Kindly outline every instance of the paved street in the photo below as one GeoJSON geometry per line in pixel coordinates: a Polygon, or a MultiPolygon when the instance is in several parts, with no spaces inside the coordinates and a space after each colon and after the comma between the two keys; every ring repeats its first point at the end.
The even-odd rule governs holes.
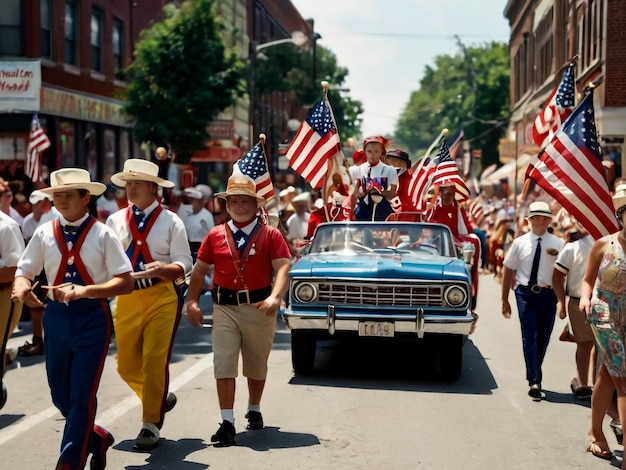
{"type": "MultiPolygon", "coordinates": [[[[110,430],[116,439],[106,467],[114,470],[147,468],[175,470],[226,469],[414,469],[485,469],[489,468],[528,469],[610,468],[610,464],[585,452],[590,413],[589,404],[574,400],[568,386],[574,372],[574,345],[557,341],[564,323],[558,319],[544,368],[546,400],[535,404],[527,395],[519,327],[515,311],[512,320],[504,320],[499,311],[500,286],[490,276],[482,276],[478,303],[479,325],[465,345],[462,378],[456,383],[439,382],[431,371],[428,347],[414,348],[410,345],[393,347],[387,342],[358,345],[323,344],[317,356],[317,375],[310,377],[295,377],[291,370],[289,334],[279,322],[263,406],[267,430],[245,433],[246,382],[239,378],[236,408],[237,447],[216,449],[209,441],[220,420],[213,378],[210,329],[195,330],[182,320],[171,366],[172,388],[179,398],[177,407],[166,417],[160,447],[150,452],[134,452],[131,447],[140,427],[140,403],[116,374],[113,346],[107,363],[99,393],[98,421],[110,430]]],[[[54,469],[64,421],[50,401],[42,357],[22,358],[10,366],[5,381],[9,389],[8,403],[0,413],[0,469],[54,469]]],[[[23,330],[12,338],[9,345],[16,346],[31,338],[27,321],[20,324],[23,330]]],[[[606,421],[606,433],[611,448],[617,447],[606,421]]]]}

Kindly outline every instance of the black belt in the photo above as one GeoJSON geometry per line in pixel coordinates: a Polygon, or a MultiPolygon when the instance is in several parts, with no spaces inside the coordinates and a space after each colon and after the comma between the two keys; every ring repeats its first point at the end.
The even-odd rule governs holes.
{"type": "Polygon", "coordinates": [[[216,286],[212,291],[213,300],[216,304],[227,305],[235,305],[250,304],[263,301],[271,294],[271,286],[255,290],[241,290],[239,291],[227,289],[219,286],[216,286]]]}
{"type": "Polygon", "coordinates": [[[543,287],[535,284],[536,285],[531,286],[527,286],[519,285],[518,287],[523,291],[529,293],[538,294],[542,292],[544,290],[552,290],[552,287],[548,286],[543,287]]]}
{"type": "Polygon", "coordinates": [[[134,281],[134,290],[142,290],[153,286],[157,284],[161,281],[161,279],[157,277],[154,277],[150,278],[135,278],[134,281]]]}
{"type": "Polygon", "coordinates": [[[580,301],[580,297],[576,297],[570,296],[570,300],[579,301],[580,301]]]}

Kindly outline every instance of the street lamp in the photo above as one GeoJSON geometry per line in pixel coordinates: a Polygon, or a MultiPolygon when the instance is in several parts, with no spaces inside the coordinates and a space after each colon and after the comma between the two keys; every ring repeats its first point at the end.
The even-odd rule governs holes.
{"type": "Polygon", "coordinates": [[[257,101],[255,97],[256,65],[259,52],[267,48],[282,44],[291,43],[299,47],[304,45],[308,42],[308,38],[302,31],[296,31],[288,38],[276,40],[260,44],[256,41],[250,42],[249,61],[249,74],[248,91],[250,103],[249,112],[250,146],[254,145],[256,132],[257,112],[257,101]]]}

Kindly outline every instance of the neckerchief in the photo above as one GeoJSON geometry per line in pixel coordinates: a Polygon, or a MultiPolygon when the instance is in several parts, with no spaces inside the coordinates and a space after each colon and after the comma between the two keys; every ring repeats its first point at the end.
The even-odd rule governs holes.
{"type": "Polygon", "coordinates": [[[71,282],[75,284],[90,285],[95,284],[80,257],[80,250],[89,231],[96,222],[95,218],[89,216],[78,229],[76,242],[71,244],[71,248],[68,248],[68,244],[58,218],[53,219],[53,232],[62,255],[54,285],[58,285],[64,282],[71,282]]]}

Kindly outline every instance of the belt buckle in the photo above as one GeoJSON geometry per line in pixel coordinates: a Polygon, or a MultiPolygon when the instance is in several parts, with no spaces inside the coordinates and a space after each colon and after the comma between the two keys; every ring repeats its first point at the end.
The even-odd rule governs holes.
{"type": "Polygon", "coordinates": [[[530,288],[530,289],[532,293],[537,294],[541,293],[542,289],[542,287],[536,284],[530,288]]]}
{"type": "Polygon", "coordinates": [[[249,289],[247,289],[243,290],[237,291],[236,296],[238,305],[245,304],[250,304],[250,296],[249,289]],[[242,294],[244,295],[243,300],[242,302],[242,294]]]}

